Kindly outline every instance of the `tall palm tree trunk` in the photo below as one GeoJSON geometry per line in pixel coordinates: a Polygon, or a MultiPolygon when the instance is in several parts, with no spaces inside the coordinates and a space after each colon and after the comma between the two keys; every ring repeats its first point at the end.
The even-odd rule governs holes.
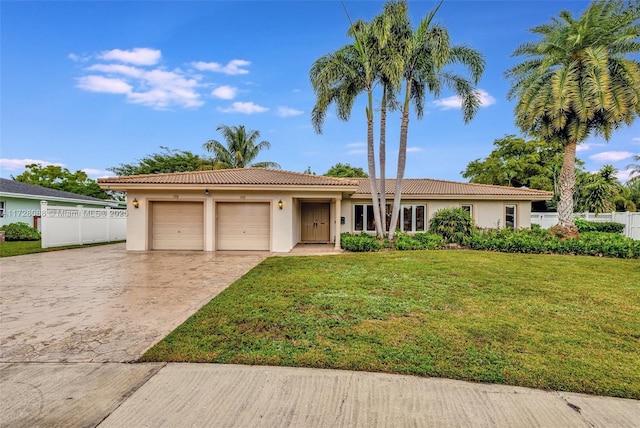
{"type": "Polygon", "coordinates": [[[381,217],[381,230],[384,237],[387,233],[386,226],[386,173],[386,125],[387,103],[387,85],[384,84],[381,104],[380,121],[379,165],[380,171],[380,204],[379,209],[381,217]]]}
{"type": "Polygon", "coordinates": [[[559,181],[560,193],[560,198],[557,206],[558,216],[558,225],[563,229],[574,229],[573,217],[574,205],[573,196],[576,179],[575,168],[575,163],[577,144],[576,140],[571,140],[565,147],[564,157],[559,181]]]}
{"type": "Polygon", "coordinates": [[[376,234],[378,237],[382,236],[381,222],[377,190],[375,161],[374,140],[373,100],[372,90],[368,90],[368,106],[366,110],[367,122],[367,143],[368,165],[369,174],[373,209],[376,234]]]}
{"type": "Polygon", "coordinates": [[[396,186],[394,194],[394,199],[390,230],[389,231],[389,240],[393,239],[395,234],[395,226],[398,221],[400,210],[401,192],[406,163],[406,153],[408,133],[411,80],[407,80],[406,85],[406,89],[401,122],[397,172],[396,181],[396,186]]]}

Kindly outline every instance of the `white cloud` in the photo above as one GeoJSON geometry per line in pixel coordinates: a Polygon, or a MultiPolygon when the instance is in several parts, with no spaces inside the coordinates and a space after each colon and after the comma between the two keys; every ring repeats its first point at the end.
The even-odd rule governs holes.
{"type": "Polygon", "coordinates": [[[215,88],[211,93],[211,95],[216,98],[228,100],[235,98],[238,90],[234,87],[225,85],[215,88]]]}
{"type": "Polygon", "coordinates": [[[230,107],[225,109],[219,108],[218,110],[225,113],[238,113],[249,114],[265,112],[270,109],[265,107],[252,103],[254,102],[234,102],[230,107]]]}
{"type": "Polygon", "coordinates": [[[366,149],[353,149],[355,150],[350,150],[345,154],[350,155],[356,155],[368,153],[366,149]]]}
{"type": "Polygon", "coordinates": [[[239,59],[235,59],[230,61],[224,66],[219,63],[213,62],[206,62],[200,61],[192,63],[192,66],[198,70],[203,71],[207,71],[218,72],[230,75],[240,75],[247,74],[250,72],[244,68],[242,68],[252,64],[248,61],[239,59]]]}
{"type": "Polygon", "coordinates": [[[422,152],[423,150],[422,148],[418,147],[407,147],[406,151],[409,153],[414,152],[422,152]]]}
{"type": "Polygon", "coordinates": [[[606,151],[608,152],[603,152],[590,156],[590,159],[597,161],[604,162],[614,162],[619,161],[630,158],[635,154],[627,151],[606,151]]]}
{"type": "Polygon", "coordinates": [[[177,105],[186,108],[200,107],[204,103],[196,90],[199,85],[198,79],[186,77],[181,70],[168,71],[158,68],[150,70],[119,64],[95,64],[86,68],[90,71],[103,73],[107,75],[93,75],[83,76],[77,79],[79,88],[94,92],[125,94],[129,103],[145,105],[157,109],[165,109],[173,105],[177,105]]]}
{"type": "Polygon", "coordinates": [[[303,111],[287,107],[281,106],[282,107],[278,107],[277,115],[281,117],[285,117],[296,116],[300,115],[304,113],[303,111]]]}
{"type": "Polygon", "coordinates": [[[161,51],[147,48],[134,48],[131,50],[127,50],[115,49],[103,52],[97,56],[100,59],[110,61],[117,61],[137,65],[153,65],[157,64],[161,57],[161,51]]]}
{"type": "Polygon", "coordinates": [[[56,166],[65,166],[65,164],[61,163],[52,162],[41,160],[25,158],[27,159],[16,159],[0,158],[0,166],[4,169],[12,171],[24,169],[26,165],[33,164],[39,164],[43,166],[53,165],[56,166]]]}
{"type": "Polygon", "coordinates": [[[102,72],[108,74],[117,74],[135,78],[140,78],[144,76],[145,70],[140,68],[126,65],[118,64],[96,64],[86,68],[90,71],[97,71],[102,72]]]}
{"type": "Polygon", "coordinates": [[[85,62],[89,60],[89,57],[85,56],[78,55],[74,53],[71,53],[66,56],[69,58],[69,59],[75,62],[85,62]]]}
{"type": "Polygon", "coordinates": [[[112,172],[104,170],[89,168],[85,168],[81,170],[87,174],[87,175],[96,177],[100,178],[114,176],[112,172]]]}
{"type": "Polygon", "coordinates": [[[112,78],[96,75],[90,75],[88,76],[83,76],[77,79],[79,88],[89,91],[94,92],[121,94],[127,94],[131,92],[132,86],[122,79],[112,78]]]}
{"type": "Polygon", "coordinates": [[[636,143],[640,143],[640,137],[634,137],[633,139],[632,137],[632,142],[636,143]]]}
{"type": "Polygon", "coordinates": [[[363,142],[358,142],[354,143],[350,143],[345,146],[348,147],[353,148],[356,147],[366,147],[367,145],[367,143],[363,142]]]}
{"type": "MultiPolygon", "coordinates": [[[[455,109],[460,109],[462,105],[462,101],[460,97],[456,96],[453,96],[433,101],[434,105],[444,110],[455,109]]],[[[480,107],[486,107],[492,105],[496,103],[496,99],[483,89],[478,89],[477,91],[480,97],[480,107]]]]}
{"type": "Polygon", "coordinates": [[[625,170],[623,171],[617,171],[619,172],[614,175],[623,183],[627,181],[631,178],[631,170],[625,170]]]}

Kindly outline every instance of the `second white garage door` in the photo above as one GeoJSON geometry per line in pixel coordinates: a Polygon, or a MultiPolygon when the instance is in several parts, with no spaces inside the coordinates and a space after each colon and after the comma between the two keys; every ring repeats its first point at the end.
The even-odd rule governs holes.
{"type": "Polygon", "coordinates": [[[217,250],[255,250],[270,251],[270,203],[248,203],[217,203],[217,225],[216,229],[217,237],[217,250]]]}

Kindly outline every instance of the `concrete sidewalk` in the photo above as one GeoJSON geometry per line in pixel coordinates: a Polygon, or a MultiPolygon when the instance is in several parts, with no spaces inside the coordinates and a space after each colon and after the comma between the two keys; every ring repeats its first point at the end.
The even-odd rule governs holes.
{"type": "Polygon", "coordinates": [[[202,364],[132,364],[110,363],[48,364],[33,363],[29,364],[1,364],[2,397],[0,411],[1,426],[20,427],[34,426],[169,427],[401,427],[409,426],[482,427],[640,427],[640,401],[546,391],[500,385],[478,384],[442,379],[360,372],[278,367],[202,364]]]}

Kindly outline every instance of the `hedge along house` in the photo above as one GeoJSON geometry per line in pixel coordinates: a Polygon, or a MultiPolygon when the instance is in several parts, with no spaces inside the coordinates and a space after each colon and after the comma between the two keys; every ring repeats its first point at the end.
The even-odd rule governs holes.
{"type": "MultiPolygon", "coordinates": [[[[253,250],[289,253],[298,243],[332,243],[339,248],[341,232],[373,232],[373,216],[368,179],[345,179],[258,168],[235,169],[117,177],[97,179],[103,189],[126,191],[128,204],[127,249],[136,251],[159,250],[201,250],[208,251],[253,250]]],[[[401,229],[410,232],[424,231],[431,215],[443,207],[461,207],[469,210],[480,227],[495,227],[509,225],[517,228],[530,226],[531,201],[552,198],[551,192],[431,180],[407,180],[403,186],[405,190],[400,221],[401,229]]],[[[394,180],[387,180],[389,199],[395,186],[394,180]]]]}
{"type": "Polygon", "coordinates": [[[46,201],[49,205],[62,206],[76,206],[81,205],[94,208],[117,207],[119,202],[105,200],[24,183],[0,177],[0,226],[13,223],[24,222],[35,228],[40,230],[41,206],[41,201],[46,201]]]}

